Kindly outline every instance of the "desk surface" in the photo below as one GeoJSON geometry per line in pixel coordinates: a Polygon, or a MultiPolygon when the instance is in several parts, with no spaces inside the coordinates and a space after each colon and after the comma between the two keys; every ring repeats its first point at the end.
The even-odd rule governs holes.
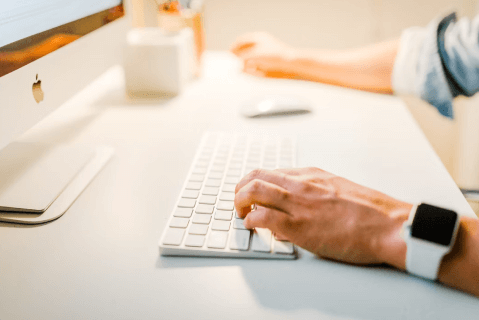
{"type": "Polygon", "coordinates": [[[122,68],[113,68],[27,134],[23,140],[54,143],[108,144],[116,147],[116,155],[76,201],[66,214],[56,221],[39,227],[15,227],[5,224],[0,225],[0,319],[342,319],[474,319],[479,313],[477,298],[408,275],[392,269],[379,267],[357,267],[319,259],[304,251],[297,261],[276,261],[159,257],[157,243],[186,175],[202,133],[207,130],[243,130],[249,132],[293,132],[300,136],[298,165],[317,166],[410,202],[425,201],[454,208],[473,217],[472,211],[401,101],[394,97],[377,95],[318,84],[296,81],[259,79],[240,74],[238,64],[226,53],[209,53],[206,58],[204,77],[194,83],[180,96],[167,101],[129,101],[124,98],[122,68]],[[314,108],[313,114],[292,117],[246,120],[237,114],[242,102],[261,93],[292,93],[310,101],[314,108]]]}

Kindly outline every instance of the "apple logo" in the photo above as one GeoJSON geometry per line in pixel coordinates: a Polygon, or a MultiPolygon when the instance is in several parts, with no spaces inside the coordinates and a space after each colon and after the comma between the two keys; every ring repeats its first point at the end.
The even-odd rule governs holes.
{"type": "Polygon", "coordinates": [[[32,86],[32,90],[34,98],[37,103],[40,103],[44,98],[44,93],[41,88],[41,80],[38,80],[38,73],[36,76],[36,80],[37,80],[32,86]]]}

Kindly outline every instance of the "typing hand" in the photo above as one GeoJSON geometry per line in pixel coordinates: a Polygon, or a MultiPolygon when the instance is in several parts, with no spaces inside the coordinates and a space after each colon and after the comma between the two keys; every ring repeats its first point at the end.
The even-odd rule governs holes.
{"type": "Polygon", "coordinates": [[[235,41],[231,47],[231,51],[244,61],[244,71],[254,75],[267,77],[288,78],[298,78],[297,73],[291,61],[292,60],[296,50],[288,46],[269,34],[264,32],[255,32],[242,35],[235,41]]]}
{"type": "Polygon", "coordinates": [[[319,256],[356,264],[366,264],[387,263],[404,270],[406,246],[400,235],[401,224],[407,219],[412,206],[381,193],[316,168],[299,169],[255,170],[242,179],[236,187],[235,205],[240,217],[245,218],[244,223],[247,228],[267,228],[284,238],[319,256]],[[253,204],[259,205],[256,210],[250,211],[253,204]]]}

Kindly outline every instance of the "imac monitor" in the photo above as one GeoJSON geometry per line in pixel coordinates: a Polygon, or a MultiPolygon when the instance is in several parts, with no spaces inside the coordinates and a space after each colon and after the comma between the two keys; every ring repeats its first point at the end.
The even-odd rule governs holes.
{"type": "Polygon", "coordinates": [[[77,92],[113,65],[120,63],[125,36],[130,24],[124,9],[124,0],[13,0],[1,2],[0,11],[0,221],[34,223],[52,220],[52,213],[48,219],[37,216],[31,219],[12,218],[14,212],[43,214],[47,211],[56,210],[56,216],[64,213],[89,181],[78,173],[89,170],[90,181],[105,162],[108,152],[103,152],[103,159],[97,149],[92,155],[74,148],[64,150],[26,145],[16,139],[59,107],[77,92]]]}
{"type": "Polygon", "coordinates": [[[15,0],[11,1],[2,1],[0,8],[0,150],[13,140],[57,108],[76,92],[112,65],[121,61],[119,55],[127,27],[122,0],[15,0]]]}

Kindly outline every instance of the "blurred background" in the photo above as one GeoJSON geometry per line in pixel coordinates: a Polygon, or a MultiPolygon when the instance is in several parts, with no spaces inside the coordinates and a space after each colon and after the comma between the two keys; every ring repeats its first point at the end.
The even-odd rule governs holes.
{"type": "MultiPolygon", "coordinates": [[[[236,37],[242,33],[254,31],[267,31],[289,44],[301,47],[341,49],[355,47],[399,37],[404,29],[413,26],[425,26],[433,19],[454,11],[461,17],[474,17],[479,11],[479,0],[297,0],[293,1],[279,0],[205,0],[204,21],[207,50],[227,50],[236,37]]],[[[471,98],[458,98],[455,102],[455,119],[451,121],[439,115],[437,111],[426,103],[413,97],[402,97],[411,113],[438,154],[445,166],[460,188],[467,189],[479,189],[479,96],[471,98]]],[[[136,27],[157,26],[157,3],[153,0],[133,0],[133,22],[136,27]]],[[[474,202],[469,202],[478,213],[479,206],[474,202]]]]}

